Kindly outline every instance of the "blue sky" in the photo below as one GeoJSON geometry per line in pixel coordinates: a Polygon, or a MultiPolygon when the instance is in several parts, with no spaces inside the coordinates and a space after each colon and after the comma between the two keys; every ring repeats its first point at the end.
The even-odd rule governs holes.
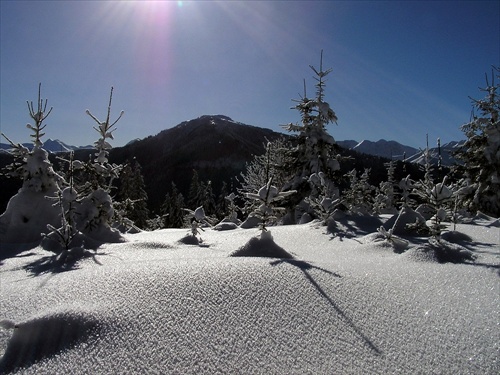
{"type": "Polygon", "coordinates": [[[110,88],[114,86],[112,118],[124,109],[125,113],[118,125],[113,146],[120,146],[135,138],[142,138],[204,114],[224,114],[240,122],[281,131],[280,124],[299,121],[299,114],[290,108],[303,92],[303,79],[306,79],[309,97],[315,92],[310,65],[319,66],[320,50],[324,51],[324,67],[333,69],[328,78],[325,98],[337,114],[339,121],[327,129],[336,139],[377,140],[382,138],[424,148],[426,132],[433,144],[437,136],[444,142],[464,138],[459,126],[470,119],[471,97],[482,98],[486,72],[490,74],[492,65],[500,66],[500,1],[494,1],[339,1],[198,2],[122,1],[1,1],[0,5],[0,130],[16,142],[29,142],[27,100],[36,101],[38,84],[42,82],[42,95],[54,108],[47,121],[45,138],[59,139],[74,145],[91,144],[97,137],[92,119],[84,113],[87,108],[100,119],[105,119],[110,88]]]}

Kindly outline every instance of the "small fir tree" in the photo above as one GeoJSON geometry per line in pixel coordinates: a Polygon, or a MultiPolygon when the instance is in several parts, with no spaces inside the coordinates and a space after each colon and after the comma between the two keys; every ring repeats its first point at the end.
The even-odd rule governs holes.
{"type": "Polygon", "coordinates": [[[27,103],[30,116],[34,122],[34,125],[28,123],[26,127],[32,131],[31,137],[33,141],[33,147],[31,151],[22,145],[13,143],[4,133],[0,133],[11,145],[13,149],[9,151],[14,157],[14,162],[6,167],[3,172],[7,177],[15,177],[23,179],[22,189],[30,190],[35,192],[39,192],[54,196],[64,183],[64,179],[54,171],[53,166],[48,157],[48,152],[43,147],[43,143],[41,139],[45,134],[43,131],[47,125],[42,124],[52,111],[52,107],[47,111],[48,100],[41,99],[41,84],[39,84],[38,91],[38,97],[36,109],[32,101],[27,103]]]}
{"type": "Polygon", "coordinates": [[[263,232],[267,232],[267,225],[271,222],[277,220],[276,212],[284,211],[284,208],[276,206],[276,202],[282,200],[288,196],[295,193],[295,191],[280,192],[277,187],[272,185],[272,176],[265,186],[261,187],[257,193],[247,193],[246,196],[259,202],[259,207],[254,210],[254,216],[260,219],[260,223],[259,227],[263,232]]]}
{"type": "Polygon", "coordinates": [[[85,112],[99,125],[93,128],[98,132],[100,137],[94,144],[97,151],[94,159],[86,163],[84,170],[89,176],[83,185],[80,191],[87,195],[82,201],[79,218],[86,233],[94,231],[107,232],[106,239],[111,241],[111,237],[116,237],[111,232],[111,227],[114,215],[113,202],[112,198],[110,194],[113,180],[119,177],[122,165],[110,164],[108,160],[109,151],[112,147],[108,141],[113,138],[113,133],[116,129],[115,125],[121,118],[125,112],[121,111],[117,119],[112,123],[110,117],[113,92],[112,86],[108,105],[106,120],[101,122],[88,110],[85,112]]]}
{"type": "Polygon", "coordinates": [[[432,236],[435,241],[440,241],[442,229],[446,226],[442,224],[450,215],[449,204],[454,201],[454,193],[446,183],[447,176],[445,176],[441,182],[428,187],[424,190],[419,189],[417,193],[432,209],[434,211],[434,215],[432,219],[432,224],[430,227],[430,231],[432,236]]]}
{"type": "Polygon", "coordinates": [[[374,200],[374,209],[376,213],[383,214],[394,214],[398,212],[396,205],[396,186],[394,177],[395,171],[395,163],[393,159],[389,162],[384,164],[387,168],[387,180],[380,183],[377,193],[374,200]]]}
{"type": "MultiPolygon", "coordinates": [[[[254,156],[251,162],[247,163],[245,172],[240,173],[241,180],[240,182],[241,186],[238,190],[238,193],[245,197],[247,193],[252,193],[259,190],[262,186],[266,185],[270,178],[273,177],[273,183],[278,189],[282,190],[287,180],[287,176],[283,168],[287,163],[287,155],[288,143],[284,138],[279,138],[271,142],[268,141],[265,146],[265,154],[254,156]]],[[[254,211],[257,202],[252,199],[246,199],[244,203],[244,207],[243,211],[247,214],[254,211]]]]}
{"type": "Polygon", "coordinates": [[[344,201],[351,213],[365,215],[371,214],[373,205],[373,199],[372,194],[374,187],[369,182],[369,169],[365,169],[362,175],[358,179],[357,172],[354,168],[346,175],[349,181],[349,189],[344,194],[344,201]]]}
{"type": "Polygon", "coordinates": [[[27,102],[30,117],[35,122],[26,126],[32,131],[33,149],[29,149],[20,144],[14,144],[3,132],[2,135],[12,146],[11,154],[15,157],[13,163],[4,168],[3,174],[9,177],[19,178],[23,181],[21,189],[10,200],[6,210],[0,217],[0,242],[31,242],[40,241],[41,235],[47,228],[47,223],[58,227],[60,220],[60,210],[49,201],[46,197],[57,197],[65,183],[64,178],[55,172],[53,166],[48,157],[48,153],[43,147],[43,143],[41,139],[44,135],[43,131],[45,127],[44,121],[52,111],[52,107],[47,110],[48,101],[41,98],[41,83],[38,87],[38,98],[36,106],[31,102],[27,102]]]}
{"type": "Polygon", "coordinates": [[[323,172],[318,173],[315,173],[310,176],[310,183],[313,188],[314,193],[305,198],[305,201],[312,210],[314,215],[321,220],[323,225],[327,225],[334,213],[335,209],[339,206],[342,201],[337,193],[331,193],[331,182],[326,179],[323,172]]]}

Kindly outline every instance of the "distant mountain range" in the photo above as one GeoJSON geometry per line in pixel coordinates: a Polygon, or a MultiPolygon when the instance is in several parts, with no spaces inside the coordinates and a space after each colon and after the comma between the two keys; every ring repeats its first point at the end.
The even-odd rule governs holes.
{"type": "MultiPolygon", "coordinates": [[[[353,150],[360,153],[381,157],[394,160],[405,160],[412,163],[423,164],[424,160],[423,150],[401,144],[395,141],[389,141],[381,139],[375,142],[367,140],[358,141],[350,140],[337,141],[338,145],[348,150],[353,150]]],[[[93,145],[81,146],[77,146],[69,145],[59,140],[48,139],[43,146],[46,150],[53,153],[80,150],[93,149],[93,145]]],[[[450,153],[461,145],[463,141],[458,142],[453,141],[441,146],[441,153],[442,165],[449,166],[455,164],[455,160],[450,153]]],[[[439,152],[438,147],[430,149],[431,159],[431,163],[438,164],[439,152]]],[[[224,119],[236,124],[245,125],[240,123],[235,122],[227,116],[219,115],[209,117],[224,119]]],[[[10,144],[0,143],[0,150],[7,150],[11,148],[10,144]]],[[[127,143],[124,148],[142,140],[140,139],[134,139],[127,143]]],[[[33,147],[32,143],[23,143],[23,145],[29,149],[33,147]]],[[[179,125],[185,125],[191,121],[186,121],[179,125]]],[[[206,116],[200,116],[199,121],[203,120],[206,116]]]]}
{"type": "Polygon", "coordinates": [[[354,150],[361,153],[397,160],[403,160],[407,157],[416,154],[419,150],[415,148],[401,144],[395,141],[389,141],[382,139],[375,142],[367,140],[364,140],[360,142],[352,140],[340,141],[337,142],[341,147],[354,150]]]}
{"type": "MultiPolygon", "coordinates": [[[[425,164],[424,154],[424,150],[414,148],[410,146],[403,145],[395,141],[389,141],[382,139],[376,142],[365,140],[358,142],[353,140],[337,141],[340,146],[344,148],[356,151],[360,153],[381,157],[394,160],[402,160],[413,163],[421,164],[425,164]]],[[[433,148],[430,148],[431,164],[438,165],[439,155],[441,156],[441,164],[445,166],[452,166],[457,161],[452,157],[452,152],[462,145],[464,141],[458,142],[454,141],[445,144],[441,146],[440,151],[437,147],[433,148]]]]}
{"type": "MultiPolygon", "coordinates": [[[[136,159],[141,165],[150,207],[158,213],[167,192],[171,190],[171,182],[175,183],[179,191],[187,197],[194,170],[198,173],[200,181],[212,181],[213,191],[218,195],[223,181],[227,183],[229,189],[233,190],[232,185],[238,186],[236,179],[245,168],[246,164],[256,155],[263,153],[265,142],[288,136],[265,128],[243,124],[223,115],[205,115],[198,118],[183,122],[174,127],[162,131],[156,135],[134,140],[122,147],[113,148],[110,153],[110,162],[121,164],[136,159]]],[[[347,172],[355,168],[359,170],[371,168],[372,183],[376,185],[386,176],[385,159],[402,160],[406,155],[406,160],[416,163],[422,163],[422,151],[391,141],[380,140],[376,142],[347,140],[338,142],[343,154],[353,157],[353,161],[342,163],[341,167],[347,172]]],[[[93,151],[93,146],[72,146],[58,140],[50,140],[44,141],[44,148],[53,154],[49,157],[54,160],[56,153],[74,150],[76,159],[87,160],[93,151]]],[[[12,196],[19,187],[18,180],[0,178],[3,191],[1,198],[5,200],[12,196]]],[[[456,146],[457,142],[442,146],[443,165],[450,164],[449,150],[456,146]]],[[[10,162],[13,158],[5,152],[0,152],[0,168],[10,162]]],[[[401,178],[410,173],[407,169],[399,172],[401,178]]],[[[0,150],[10,149],[10,145],[1,144],[0,150]]],[[[7,202],[0,201],[0,213],[7,202]]],[[[419,171],[416,166],[412,170],[419,171]]],[[[431,153],[438,154],[434,149],[431,153]]]]}
{"type": "MultiPolygon", "coordinates": [[[[43,148],[48,151],[53,153],[62,152],[68,152],[73,150],[86,149],[92,149],[93,147],[92,145],[82,146],[75,146],[69,145],[59,140],[53,140],[49,138],[49,139],[43,142],[43,148]]],[[[0,143],[0,150],[6,151],[12,148],[11,144],[0,143]]],[[[22,145],[26,147],[31,150],[33,146],[33,143],[23,143],[22,145]]]]}

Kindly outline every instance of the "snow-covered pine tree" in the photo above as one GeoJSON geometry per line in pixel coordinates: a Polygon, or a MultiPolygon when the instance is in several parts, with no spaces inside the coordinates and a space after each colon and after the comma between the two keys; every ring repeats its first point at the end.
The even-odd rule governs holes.
{"type": "Polygon", "coordinates": [[[413,206],[414,206],[415,202],[410,196],[413,190],[415,182],[412,180],[410,175],[408,175],[408,176],[400,180],[398,186],[401,191],[401,194],[399,202],[403,207],[409,208],[413,206]]]}
{"type": "Polygon", "coordinates": [[[395,162],[396,161],[392,160],[387,163],[383,164],[387,167],[387,180],[380,183],[377,193],[374,199],[374,208],[375,212],[382,214],[395,214],[399,211],[396,207],[396,193],[395,188],[396,186],[394,177],[395,171],[395,162]]]}
{"type": "Polygon", "coordinates": [[[358,179],[357,172],[354,168],[346,175],[349,181],[349,188],[343,195],[343,202],[348,208],[350,213],[353,214],[367,215],[372,213],[373,205],[373,198],[372,194],[375,188],[368,182],[370,169],[365,169],[362,175],[358,179]]]}
{"type": "MultiPolygon", "coordinates": [[[[310,183],[313,188],[314,193],[305,198],[305,202],[312,211],[311,213],[321,221],[323,225],[327,225],[334,213],[336,208],[342,203],[341,198],[332,198],[332,195],[330,191],[329,181],[324,178],[324,172],[318,172],[320,173],[315,173],[310,176],[310,183]]],[[[305,216],[301,217],[303,221],[305,216]]]]}
{"type": "Polygon", "coordinates": [[[446,183],[447,177],[446,175],[441,182],[428,186],[424,189],[421,188],[415,191],[426,203],[432,210],[434,214],[432,218],[432,223],[430,227],[431,234],[436,241],[440,241],[441,231],[446,227],[442,224],[450,215],[449,204],[453,202],[454,198],[454,193],[446,183]]]}
{"type": "Polygon", "coordinates": [[[88,110],[85,112],[99,125],[93,128],[98,132],[100,137],[94,144],[97,151],[94,159],[86,163],[84,169],[86,179],[80,190],[81,194],[86,194],[79,207],[78,214],[79,225],[83,233],[97,240],[107,242],[117,241],[120,237],[119,233],[111,228],[114,216],[113,201],[110,194],[113,180],[119,177],[122,165],[110,164],[108,160],[109,151],[112,147],[107,139],[113,139],[113,133],[116,129],[115,125],[121,118],[125,112],[121,111],[117,119],[112,123],[110,117],[113,92],[113,86],[111,89],[107,111],[106,121],[100,121],[88,110]]]}
{"type": "Polygon", "coordinates": [[[426,148],[422,152],[424,158],[423,161],[423,165],[418,166],[423,170],[424,174],[424,178],[417,181],[413,184],[411,193],[415,196],[420,198],[419,205],[416,210],[418,212],[428,219],[434,214],[435,210],[429,202],[430,200],[429,193],[435,186],[434,178],[433,173],[435,169],[431,161],[435,155],[429,147],[428,134],[426,136],[426,148]]]}
{"type": "Polygon", "coordinates": [[[134,158],[133,164],[127,162],[120,173],[120,186],[118,192],[118,198],[123,209],[123,215],[134,223],[138,227],[142,229],[146,229],[148,224],[149,210],[147,206],[148,196],[145,190],[145,185],[139,162],[134,158]]]}
{"type": "Polygon", "coordinates": [[[5,134],[1,133],[4,138],[11,144],[12,148],[10,152],[14,157],[14,162],[6,167],[3,172],[7,177],[15,177],[23,179],[22,189],[27,189],[36,192],[41,192],[51,196],[60,186],[65,180],[54,171],[52,164],[48,158],[48,152],[43,147],[43,143],[41,138],[46,134],[42,132],[46,126],[43,122],[50,114],[53,108],[52,107],[47,111],[48,99],[44,101],[41,97],[41,84],[39,84],[38,93],[37,108],[35,109],[32,101],[27,103],[30,116],[34,121],[34,125],[28,124],[25,126],[32,131],[31,137],[33,141],[33,147],[31,151],[22,145],[13,143],[5,134]]]}
{"type": "Polygon", "coordinates": [[[247,198],[253,199],[259,202],[259,207],[254,210],[253,215],[260,219],[260,223],[259,227],[263,232],[267,232],[267,226],[269,223],[277,220],[276,213],[284,210],[284,208],[276,206],[276,202],[280,201],[290,195],[295,194],[295,191],[280,192],[278,188],[272,185],[272,176],[266,185],[260,188],[257,193],[247,193],[247,198]]]}
{"type": "Polygon", "coordinates": [[[47,266],[52,265],[58,267],[70,267],[81,258],[95,256],[95,254],[89,250],[85,249],[87,237],[79,231],[77,223],[77,210],[80,204],[82,197],[75,188],[74,183],[74,171],[81,167],[82,163],[74,160],[74,154],[72,150],[69,155],[69,159],[59,158],[68,164],[68,170],[66,176],[68,182],[68,186],[58,192],[57,198],[50,198],[57,202],[53,205],[59,207],[61,211],[60,218],[60,226],[55,226],[47,224],[48,233],[45,233],[41,246],[45,249],[54,252],[56,255],[47,262],[47,266]]]}
{"type": "Polygon", "coordinates": [[[455,168],[455,173],[462,177],[461,204],[473,212],[478,210],[496,217],[500,216],[500,120],[499,116],[500,108],[500,67],[493,67],[491,82],[486,75],[486,87],[480,90],[486,93],[485,98],[477,100],[471,98],[473,105],[473,109],[470,122],[461,127],[467,138],[464,144],[454,153],[455,157],[463,163],[455,168]],[[495,84],[495,75],[497,80],[495,84]]]}
{"type": "MultiPolygon", "coordinates": [[[[272,176],[273,184],[281,191],[289,176],[284,172],[284,166],[288,164],[287,159],[287,151],[290,147],[289,143],[283,138],[279,138],[273,141],[268,141],[265,146],[265,153],[261,155],[255,155],[251,161],[246,166],[246,170],[240,174],[240,185],[242,186],[238,189],[238,193],[245,197],[247,193],[252,193],[259,190],[263,185],[264,187],[272,176]]],[[[253,199],[245,199],[243,211],[247,214],[251,213],[255,209],[257,202],[253,199]]]]}
{"type": "Polygon", "coordinates": [[[10,200],[5,211],[0,217],[0,242],[5,243],[34,242],[41,240],[41,233],[47,231],[47,223],[57,227],[60,223],[60,209],[53,206],[51,201],[45,197],[57,197],[61,188],[65,183],[64,179],[54,171],[52,164],[48,158],[48,153],[43,147],[43,143],[41,139],[44,135],[43,131],[46,126],[43,122],[52,111],[52,107],[47,110],[48,99],[41,99],[41,83],[38,87],[38,98],[36,108],[32,102],[27,102],[29,114],[34,124],[27,124],[27,128],[32,131],[33,147],[31,151],[20,144],[14,144],[6,135],[2,134],[12,146],[11,153],[14,157],[14,162],[4,169],[3,174],[9,177],[21,178],[23,182],[21,189],[10,200]]]}
{"type": "Polygon", "coordinates": [[[235,202],[236,198],[236,194],[232,192],[224,198],[227,203],[227,213],[224,218],[225,219],[231,222],[235,223],[239,223],[238,216],[237,214],[238,208],[235,202]]]}
{"type": "MultiPolygon", "coordinates": [[[[294,211],[298,204],[311,194],[313,189],[309,182],[311,174],[323,172],[324,178],[329,181],[328,185],[334,185],[340,166],[335,139],[326,131],[326,125],[337,122],[337,116],[328,103],[324,101],[326,76],[333,70],[323,70],[323,52],[321,52],[320,66],[319,70],[310,65],[315,74],[316,85],[316,94],[314,98],[308,98],[304,82],[304,96],[299,100],[294,108],[301,113],[301,124],[295,124],[291,123],[283,127],[287,130],[297,135],[293,138],[294,147],[290,148],[285,169],[291,177],[284,186],[284,190],[296,189],[297,193],[286,204],[289,211],[294,211]]],[[[337,199],[333,195],[331,199],[337,199]]]]}

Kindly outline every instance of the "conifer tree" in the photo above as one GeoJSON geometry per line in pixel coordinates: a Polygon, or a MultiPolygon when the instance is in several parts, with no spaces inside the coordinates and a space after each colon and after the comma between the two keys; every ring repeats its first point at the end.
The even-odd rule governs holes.
{"type": "Polygon", "coordinates": [[[110,93],[106,119],[103,122],[98,119],[88,110],[85,112],[99,125],[93,128],[98,132],[100,137],[94,144],[97,152],[94,154],[95,158],[88,161],[84,167],[83,185],[78,189],[81,193],[86,195],[81,204],[78,219],[83,227],[82,231],[88,233],[97,230],[97,232],[107,232],[106,236],[110,241],[114,235],[111,230],[114,214],[113,201],[110,194],[113,180],[118,177],[122,167],[121,165],[112,164],[108,162],[109,151],[112,147],[108,140],[113,138],[113,133],[116,129],[115,125],[120,120],[124,113],[122,110],[116,120],[112,123],[110,118],[113,93],[113,86],[110,93]]]}
{"type": "Polygon", "coordinates": [[[54,171],[52,163],[48,160],[48,152],[43,147],[43,143],[41,139],[45,134],[43,131],[46,126],[43,122],[51,113],[52,107],[47,111],[48,99],[44,101],[41,97],[41,82],[38,88],[38,97],[36,109],[32,101],[27,103],[30,116],[34,123],[25,126],[33,132],[29,135],[33,140],[33,147],[31,151],[23,145],[12,142],[5,134],[1,133],[4,138],[11,144],[12,148],[10,152],[14,157],[14,162],[6,167],[3,172],[7,177],[17,177],[23,179],[23,184],[22,188],[36,192],[40,192],[52,195],[60,189],[61,185],[65,183],[63,178],[54,171]]]}
{"type": "Polygon", "coordinates": [[[162,207],[163,219],[163,226],[167,228],[180,228],[184,226],[184,199],[183,195],[179,192],[174,182],[171,182],[171,193],[167,193],[162,207]]]}
{"type": "Polygon", "coordinates": [[[216,203],[212,185],[211,181],[209,180],[206,184],[202,182],[201,187],[202,205],[204,209],[206,216],[209,217],[215,214],[216,212],[216,203]]]}
{"type": "Polygon", "coordinates": [[[470,122],[461,127],[467,138],[464,144],[453,155],[463,163],[455,168],[456,174],[463,177],[461,183],[463,187],[460,192],[462,204],[471,211],[479,210],[495,216],[500,216],[500,120],[499,116],[500,108],[500,67],[493,67],[491,82],[486,76],[486,88],[480,90],[486,94],[485,98],[477,100],[472,98],[473,108],[470,122]],[[495,75],[497,80],[495,84],[495,75]]]}
{"type": "Polygon", "coordinates": [[[37,241],[41,239],[41,234],[47,230],[47,224],[58,227],[61,221],[61,211],[59,207],[53,206],[51,201],[46,199],[48,197],[57,198],[60,194],[66,183],[63,177],[56,173],[41,140],[44,135],[43,131],[46,126],[44,122],[51,112],[53,107],[47,110],[48,99],[41,99],[41,83],[38,87],[38,99],[35,107],[33,102],[27,102],[30,117],[34,122],[25,126],[32,131],[33,148],[30,150],[23,145],[12,142],[5,134],[1,133],[4,138],[11,144],[12,148],[9,152],[14,156],[14,162],[3,169],[3,174],[9,177],[19,178],[23,181],[21,189],[10,200],[6,210],[0,217],[0,242],[37,241]],[[19,233],[23,233],[23,238],[19,238],[19,233]]]}
{"type": "Polygon", "coordinates": [[[296,192],[294,191],[280,192],[276,187],[272,185],[272,176],[266,185],[260,188],[257,193],[248,193],[246,194],[248,198],[256,200],[259,204],[258,208],[255,209],[254,214],[260,221],[259,227],[263,232],[267,232],[267,226],[272,222],[277,220],[277,213],[285,209],[281,207],[277,207],[277,202],[296,192]]]}
{"type": "Polygon", "coordinates": [[[147,206],[148,196],[145,190],[145,186],[140,165],[136,159],[134,159],[133,165],[126,163],[120,175],[120,186],[118,194],[118,197],[124,207],[124,216],[129,219],[139,228],[146,229],[149,216],[149,210],[147,206]]]}
{"type": "Polygon", "coordinates": [[[194,210],[195,208],[200,206],[202,203],[202,199],[200,195],[202,190],[201,185],[197,171],[193,169],[193,176],[190,184],[187,204],[188,202],[188,207],[194,210]]]}
{"type": "Polygon", "coordinates": [[[301,124],[289,124],[285,126],[286,130],[297,134],[294,140],[295,146],[291,149],[286,167],[288,173],[292,176],[284,186],[285,190],[292,189],[297,190],[297,194],[292,201],[289,201],[288,208],[293,209],[298,203],[311,194],[312,188],[309,183],[309,179],[312,174],[322,172],[328,181],[331,198],[337,198],[338,191],[335,187],[334,182],[340,169],[339,158],[336,151],[336,144],[334,138],[326,131],[326,125],[337,122],[337,116],[328,103],[324,101],[326,76],[330,73],[331,69],[323,70],[322,51],[319,70],[310,65],[315,74],[316,85],[316,94],[314,98],[308,98],[304,86],[304,95],[297,103],[295,107],[301,114],[301,124]]]}
{"type": "MultiPolygon", "coordinates": [[[[240,180],[241,187],[237,190],[244,198],[247,193],[252,193],[259,190],[263,185],[264,187],[272,176],[273,184],[281,191],[288,178],[284,167],[292,161],[287,161],[287,151],[290,147],[288,142],[283,138],[279,138],[271,142],[267,142],[265,146],[265,153],[261,155],[255,155],[251,161],[246,166],[246,170],[240,174],[241,182],[240,180]]],[[[253,199],[246,199],[244,205],[244,212],[249,213],[253,211],[257,202],[253,199]]]]}
{"type": "Polygon", "coordinates": [[[395,163],[393,159],[389,162],[384,164],[387,168],[387,172],[388,176],[386,181],[381,182],[378,190],[374,200],[374,210],[378,213],[389,214],[393,214],[397,213],[396,202],[396,196],[394,175],[395,171],[395,163]]]}
{"type": "Polygon", "coordinates": [[[220,220],[227,216],[229,212],[229,201],[225,198],[228,196],[228,192],[227,183],[223,180],[220,192],[217,198],[216,205],[216,217],[220,220]]]}
{"type": "Polygon", "coordinates": [[[365,169],[362,175],[358,178],[356,170],[354,169],[347,174],[349,181],[349,189],[345,192],[343,201],[347,206],[350,212],[354,214],[361,214],[365,215],[372,213],[373,201],[372,193],[375,188],[368,182],[369,176],[369,169],[365,169]]]}

